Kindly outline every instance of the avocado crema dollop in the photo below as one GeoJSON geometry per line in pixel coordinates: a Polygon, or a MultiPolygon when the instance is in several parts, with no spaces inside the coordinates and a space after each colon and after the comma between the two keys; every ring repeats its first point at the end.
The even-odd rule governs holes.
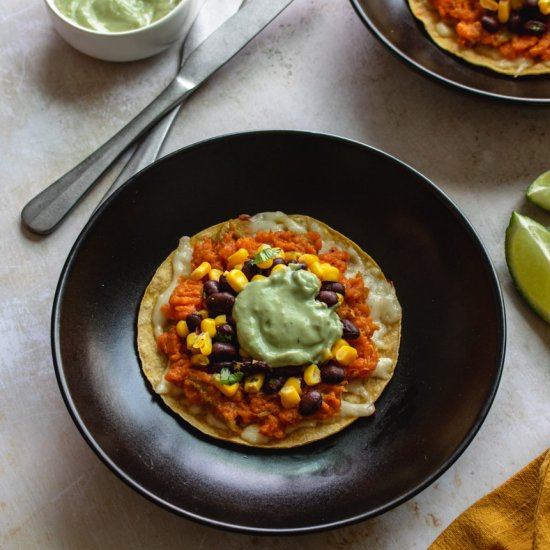
{"type": "Polygon", "coordinates": [[[237,324],[237,335],[240,346],[254,359],[265,361],[272,367],[295,366],[319,362],[324,358],[333,345],[342,335],[342,323],[334,309],[315,299],[320,289],[320,280],[311,272],[295,268],[291,263],[288,268],[274,273],[267,278],[251,282],[245,286],[236,299],[232,314],[237,324]]]}
{"type": "Polygon", "coordinates": [[[123,32],[143,27],[162,18],[175,8],[182,0],[56,0],[56,6],[64,15],[83,27],[97,31],[106,32],[123,32]]]}

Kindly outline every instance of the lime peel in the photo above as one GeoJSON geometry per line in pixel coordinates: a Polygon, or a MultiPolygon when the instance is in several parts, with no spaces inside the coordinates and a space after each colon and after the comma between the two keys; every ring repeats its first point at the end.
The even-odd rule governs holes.
{"type": "Polygon", "coordinates": [[[550,231],[542,225],[528,217],[513,212],[506,231],[505,248],[506,262],[516,288],[534,311],[547,322],[550,323],[550,231]]]}
{"type": "Polygon", "coordinates": [[[526,198],[533,203],[542,208],[550,211],[550,170],[540,175],[531,183],[526,192],[526,198]]]}

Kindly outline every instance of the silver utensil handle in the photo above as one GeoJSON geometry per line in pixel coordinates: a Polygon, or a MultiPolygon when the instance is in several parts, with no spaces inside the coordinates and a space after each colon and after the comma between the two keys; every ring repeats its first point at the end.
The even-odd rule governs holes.
{"type": "Polygon", "coordinates": [[[115,191],[124,183],[140,171],[154,162],[158,157],[163,144],[170,129],[180,109],[181,104],[173,109],[153,126],[145,136],[141,140],[120,173],[99,202],[98,207],[115,191]]]}
{"type": "Polygon", "coordinates": [[[131,121],[103,145],[78,165],[49,186],[27,203],[21,214],[23,224],[30,230],[39,234],[46,235],[52,232],[55,228],[78,202],[92,187],[100,177],[128,146],[132,143],[166,113],[180,102],[189,94],[193,87],[190,83],[182,83],[182,79],[176,78],[165,90],[131,121]]]}

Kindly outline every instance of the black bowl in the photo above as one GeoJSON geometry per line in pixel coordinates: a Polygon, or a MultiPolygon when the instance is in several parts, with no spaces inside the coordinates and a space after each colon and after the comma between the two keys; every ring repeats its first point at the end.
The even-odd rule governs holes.
{"type": "Polygon", "coordinates": [[[517,77],[502,75],[488,69],[481,68],[466,62],[438,47],[427,34],[421,24],[413,16],[408,6],[407,0],[388,0],[382,1],[360,0],[350,0],[359,16],[376,37],[396,55],[424,75],[462,91],[476,94],[492,99],[509,100],[526,104],[550,104],[550,75],[540,75],[517,77]]]}
{"type": "Polygon", "coordinates": [[[434,481],[459,457],[481,426],[497,390],[504,357],[505,323],[502,298],[493,267],[480,241],[463,215],[435,185],[401,162],[373,148],[335,137],[296,132],[275,131],[232,135],[206,141],[178,151],[137,175],[99,209],[77,240],[65,264],[56,293],[52,321],[53,354],[60,387],[72,417],[90,446],[114,472],[140,493],[177,514],[215,526],[243,532],[273,534],[310,532],[344,525],[375,516],[407,500],[434,481]],[[352,238],[378,261],[394,284],[404,312],[401,351],[396,373],[379,401],[375,416],[358,420],[347,429],[323,441],[288,451],[253,449],[221,443],[202,435],[167,410],[143,378],[136,352],[136,314],[143,291],[157,267],[177,244],[179,238],[236,215],[274,210],[315,216],[352,238]]]}

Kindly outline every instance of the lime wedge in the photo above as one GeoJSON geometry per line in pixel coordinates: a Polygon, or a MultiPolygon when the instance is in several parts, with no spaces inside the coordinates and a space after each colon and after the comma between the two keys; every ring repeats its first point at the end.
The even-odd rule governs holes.
{"type": "Polygon", "coordinates": [[[547,210],[550,210],[550,170],[543,173],[535,179],[527,189],[526,196],[531,202],[547,210]]]}
{"type": "Polygon", "coordinates": [[[550,231],[539,223],[526,216],[513,212],[506,231],[505,248],[506,261],[513,280],[518,290],[533,310],[545,320],[550,323],[550,231]]]}

